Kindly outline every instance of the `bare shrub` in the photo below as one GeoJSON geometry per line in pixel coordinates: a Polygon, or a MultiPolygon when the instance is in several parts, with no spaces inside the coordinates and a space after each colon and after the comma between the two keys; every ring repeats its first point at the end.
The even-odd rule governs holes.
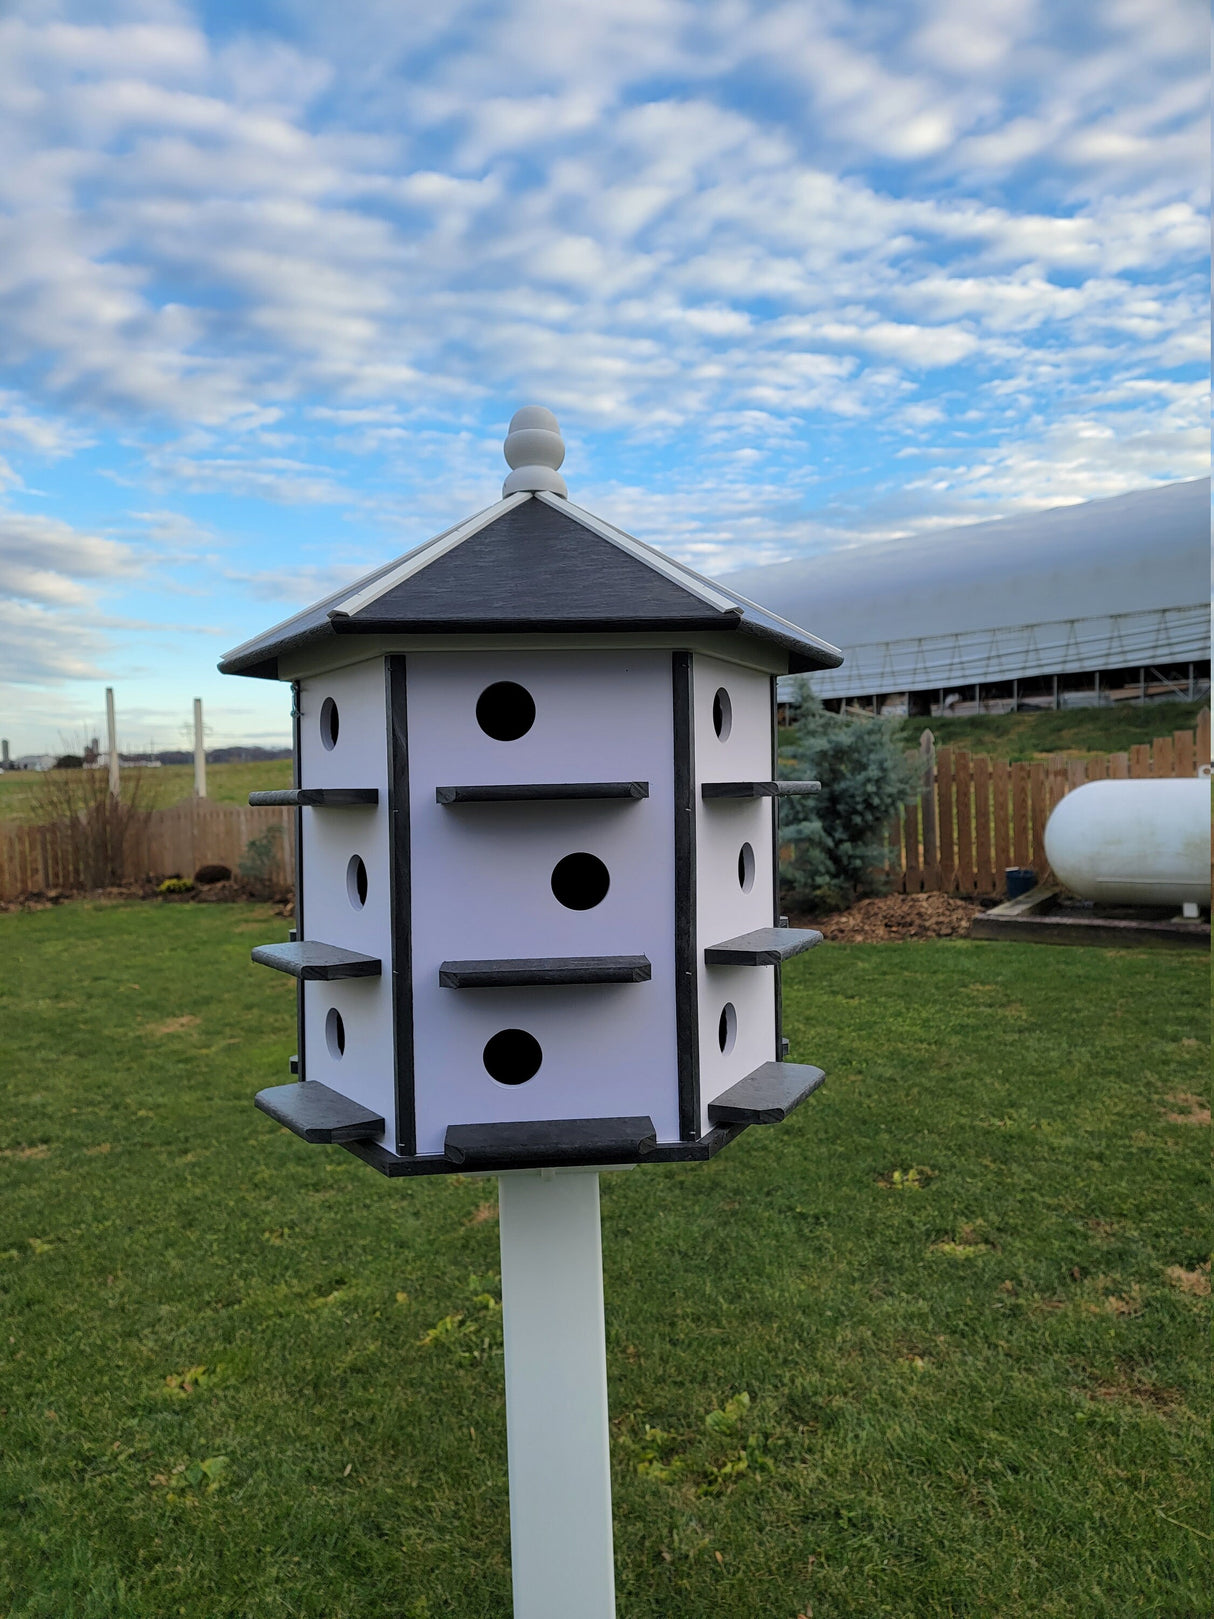
{"type": "Polygon", "coordinates": [[[117,885],[128,879],[128,860],[134,855],[139,835],[145,831],[154,803],[143,771],[130,771],[122,777],[122,795],[116,798],[110,793],[108,772],[100,767],[46,771],[39,777],[33,803],[37,820],[55,828],[66,845],[74,885],[88,890],[117,885]]]}

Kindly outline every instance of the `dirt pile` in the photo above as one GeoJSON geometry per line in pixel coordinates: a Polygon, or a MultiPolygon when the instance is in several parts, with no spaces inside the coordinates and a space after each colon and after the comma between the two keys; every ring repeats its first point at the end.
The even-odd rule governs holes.
{"type": "Polygon", "coordinates": [[[797,916],[789,919],[793,925],[818,928],[827,940],[842,942],[895,942],[905,940],[959,937],[967,935],[972,919],[983,910],[977,903],[941,893],[894,894],[861,900],[845,911],[821,917],[797,916]]]}

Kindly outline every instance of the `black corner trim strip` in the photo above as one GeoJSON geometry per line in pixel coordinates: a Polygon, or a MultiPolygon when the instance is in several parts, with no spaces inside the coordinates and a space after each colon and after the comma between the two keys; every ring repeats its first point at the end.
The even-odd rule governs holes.
{"type": "MultiPolygon", "coordinates": [[[[772,919],[775,926],[780,927],[780,823],[781,805],[779,796],[773,795],[771,802],[772,826],[772,919]]],[[[786,1054],[783,1035],[782,968],[778,963],[775,968],[773,990],[774,1034],[773,1058],[782,1062],[786,1054]]],[[[778,678],[773,675],[770,680],[771,775],[774,780],[779,775],[779,707],[778,678]]]]}
{"type": "Polygon", "coordinates": [[[705,948],[704,958],[706,965],[757,966],[776,965],[821,943],[823,935],[815,930],[777,927],[757,930],[705,948]]]}
{"type": "Polygon", "coordinates": [[[694,1142],[700,1135],[698,968],[696,937],[696,820],[692,653],[678,649],[672,653],[674,783],[675,947],[675,987],[679,1126],[681,1140],[694,1142]]]}
{"type": "Polygon", "coordinates": [[[701,787],[701,795],[704,800],[775,798],[790,796],[809,796],[820,791],[821,782],[813,781],[792,782],[788,781],[771,780],[750,782],[704,782],[701,787]]]}
{"type": "Polygon", "coordinates": [[[458,961],[444,961],[439,968],[439,986],[455,989],[570,985],[623,984],[646,982],[651,979],[651,964],[645,956],[627,956],[531,958],[458,961]]]}
{"type": "Polygon", "coordinates": [[[822,1070],[809,1065],[771,1061],[764,1064],[708,1104],[708,1117],[713,1124],[770,1124],[782,1122],[794,1109],[822,1086],[826,1076],[822,1070]]]}
{"type": "Polygon", "coordinates": [[[308,788],[294,787],[290,789],[260,791],[249,793],[248,800],[251,807],[344,807],[378,805],[379,793],[377,788],[308,788]]]}
{"type": "Polygon", "coordinates": [[[391,976],[395,1066],[396,1136],[398,1153],[410,1157],[416,1154],[416,1118],[411,921],[411,876],[407,697],[407,663],[404,655],[395,654],[385,657],[387,724],[388,809],[390,848],[390,900],[392,919],[392,953],[391,976]]]}
{"type": "Polygon", "coordinates": [[[330,1144],[372,1138],[384,1132],[385,1120],[379,1115],[319,1082],[295,1082],[266,1089],[255,1095],[255,1106],[311,1144],[330,1144]]]}
{"type": "Polygon", "coordinates": [[[317,941],[298,941],[288,943],[264,945],[252,949],[252,960],[305,981],[332,981],[342,979],[376,977],[381,975],[382,965],[380,959],[317,941]]]}
{"type": "Polygon", "coordinates": [[[436,803],[443,804],[485,802],[497,803],[584,800],[640,800],[649,797],[649,783],[641,781],[616,782],[554,783],[486,785],[445,785],[436,787],[436,803]]]}
{"type": "Polygon", "coordinates": [[[499,1169],[638,1162],[656,1148],[656,1130],[649,1116],[474,1124],[447,1127],[444,1152],[450,1163],[462,1169],[499,1169]]]}
{"type": "MultiPolygon", "coordinates": [[[[304,932],[303,909],[303,817],[296,817],[294,831],[294,892],[292,941],[304,932]]],[[[302,762],[302,690],[300,681],[293,681],[292,686],[292,717],[293,741],[292,782],[297,790],[300,785],[302,762]]],[[[297,983],[296,996],[297,1050],[295,1072],[300,1080],[306,1080],[306,1009],[304,984],[302,980],[297,983]]]]}

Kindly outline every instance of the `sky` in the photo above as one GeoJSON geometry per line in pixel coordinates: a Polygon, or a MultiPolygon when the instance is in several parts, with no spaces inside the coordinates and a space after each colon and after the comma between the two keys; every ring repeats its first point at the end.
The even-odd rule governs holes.
{"type": "Polygon", "coordinates": [[[15,752],[53,751],[101,728],[105,685],[115,687],[121,746],[182,746],[195,695],[204,698],[209,746],[289,740],[289,694],[276,683],[219,677],[214,664],[227,648],[499,498],[505,425],[519,404],[544,403],[561,419],[570,497],[708,574],[1120,493],[1208,473],[1207,17],[1194,0],[451,0],[55,3],[8,0],[0,18],[0,725],[15,752]]]}

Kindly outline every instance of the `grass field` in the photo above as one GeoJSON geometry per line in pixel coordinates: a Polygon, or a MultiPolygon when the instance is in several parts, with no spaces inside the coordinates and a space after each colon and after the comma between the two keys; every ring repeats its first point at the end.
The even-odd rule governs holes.
{"type": "Polygon", "coordinates": [[[905,720],[900,727],[907,747],[916,745],[924,729],[930,728],[938,744],[966,748],[972,752],[1010,760],[1029,759],[1050,753],[1090,754],[1122,751],[1178,730],[1194,730],[1198,713],[1210,704],[1207,698],[1197,702],[1162,702],[1143,705],[1123,704],[1113,707],[951,718],[941,717],[905,720]]]}
{"type": "MultiPolygon", "coordinates": [[[[207,766],[207,797],[217,802],[244,804],[250,791],[291,786],[291,760],[255,761],[207,766]]],[[[143,806],[162,809],[193,795],[193,766],[167,766],[154,769],[122,771],[121,779],[125,796],[129,797],[136,784],[143,806]]],[[[36,823],[48,818],[41,807],[49,780],[63,773],[51,772],[16,771],[0,773],[0,819],[36,823]]]]}
{"type": "MultiPolygon", "coordinates": [[[[1207,963],[1177,955],[953,942],[825,947],[790,966],[786,1002],[793,1055],[828,1068],[828,1087],[783,1127],[751,1130],[712,1164],[603,1177],[620,1619],[1137,1617],[1207,1615],[1205,1272],[1207,963]]],[[[337,1148],[306,1147],[250,1107],[254,1089],[283,1079],[293,1041],[291,984],[247,964],[250,946],[286,932],[264,909],[77,904],[0,919],[5,1047],[0,1176],[0,1612],[7,1619],[413,1619],[510,1613],[494,1183],[453,1179],[387,1183],[337,1148]]]]}

